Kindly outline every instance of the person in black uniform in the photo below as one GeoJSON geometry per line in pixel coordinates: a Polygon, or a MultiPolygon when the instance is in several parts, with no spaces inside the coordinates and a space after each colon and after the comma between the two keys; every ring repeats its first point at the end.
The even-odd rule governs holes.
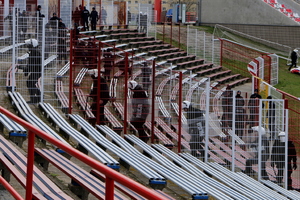
{"type": "Polygon", "coordinates": [[[38,48],[38,41],[35,39],[27,39],[29,40],[25,40],[25,44],[26,44],[29,50],[29,54],[27,67],[22,68],[24,72],[25,76],[28,76],[27,82],[26,82],[28,90],[29,90],[30,97],[30,101],[26,103],[38,103],[40,100],[41,94],[39,89],[37,86],[38,80],[41,76],[42,66],[42,59],[40,51],[38,48]]]}
{"type": "MultiPolygon", "coordinates": [[[[280,132],[278,136],[279,138],[275,140],[274,144],[273,145],[271,159],[271,165],[274,169],[275,165],[278,170],[278,172],[276,176],[277,183],[281,184],[282,182],[284,169],[285,167],[285,154],[286,156],[285,146],[286,138],[285,140],[286,135],[285,132],[280,132]]],[[[294,143],[290,140],[288,140],[288,151],[287,149],[288,157],[288,170],[287,174],[288,180],[288,188],[286,189],[290,190],[293,189],[292,184],[292,180],[291,175],[293,171],[297,169],[297,152],[296,152],[294,143]]]]}
{"type": "MultiPolygon", "coordinates": [[[[258,94],[258,89],[255,89],[253,94],[250,97],[250,99],[248,103],[249,113],[249,121],[250,127],[254,127],[254,126],[258,125],[259,109],[259,99],[261,99],[262,98],[260,94],[258,94]]],[[[252,132],[252,130],[249,130],[249,132],[252,132]]]]}
{"type": "Polygon", "coordinates": [[[182,109],[186,112],[186,116],[188,124],[189,131],[188,131],[191,136],[190,144],[191,154],[196,157],[201,158],[203,162],[204,160],[204,152],[205,154],[204,148],[204,144],[203,140],[205,136],[205,121],[204,116],[205,112],[192,106],[191,107],[191,102],[187,101],[183,101],[182,105],[182,109]],[[199,156],[198,152],[199,153],[201,154],[199,156]]]}
{"type": "Polygon", "coordinates": [[[297,63],[298,55],[297,53],[298,51],[299,50],[295,49],[291,52],[291,57],[290,55],[291,59],[291,64],[289,68],[289,72],[293,66],[295,69],[297,67],[297,63]]]}
{"type": "Polygon", "coordinates": [[[84,5],[84,9],[82,11],[81,15],[83,23],[84,29],[86,31],[90,30],[89,29],[89,18],[90,14],[89,9],[88,11],[84,5]]]}
{"type": "Polygon", "coordinates": [[[96,30],[96,25],[99,18],[98,13],[95,9],[95,7],[93,7],[90,15],[91,23],[91,28],[92,30],[96,30]]]}
{"type": "MultiPolygon", "coordinates": [[[[100,75],[100,77],[98,77],[98,70],[96,69],[90,69],[92,70],[88,70],[88,72],[91,76],[93,80],[93,85],[91,91],[89,95],[92,99],[93,100],[91,108],[93,113],[96,118],[99,117],[99,124],[101,125],[105,125],[105,123],[104,106],[108,103],[109,99],[110,101],[109,88],[105,79],[100,75]],[[98,82],[100,79],[100,89],[98,89],[98,82]],[[99,115],[98,112],[98,106],[99,108],[99,115]]],[[[91,119],[90,121],[92,125],[95,125],[96,123],[96,119],[91,119]]]]}

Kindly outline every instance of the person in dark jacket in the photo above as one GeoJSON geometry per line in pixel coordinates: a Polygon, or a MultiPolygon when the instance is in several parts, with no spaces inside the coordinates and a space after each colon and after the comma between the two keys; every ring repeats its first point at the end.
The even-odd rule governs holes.
{"type": "Polygon", "coordinates": [[[233,91],[232,91],[230,86],[228,85],[222,95],[222,107],[223,113],[221,118],[222,126],[223,129],[231,129],[232,127],[232,123],[233,105],[233,91]]]}
{"type": "MultiPolygon", "coordinates": [[[[275,165],[278,170],[276,177],[277,183],[281,184],[282,182],[283,176],[284,178],[283,173],[285,166],[285,157],[286,153],[285,148],[286,136],[285,132],[280,132],[278,136],[279,138],[275,140],[274,144],[273,145],[271,159],[271,165],[274,169],[275,165]]],[[[288,140],[288,160],[287,158],[288,164],[287,163],[288,169],[287,175],[288,179],[288,190],[289,190],[293,189],[292,184],[292,180],[291,175],[293,171],[297,169],[297,156],[294,143],[290,140],[288,140]]]]}
{"type": "MultiPolygon", "coordinates": [[[[105,123],[104,106],[108,103],[109,99],[110,101],[109,88],[106,81],[101,75],[98,78],[98,70],[96,69],[90,69],[92,70],[88,70],[88,72],[91,76],[93,80],[93,84],[89,97],[91,97],[93,101],[91,108],[93,113],[96,118],[99,117],[99,124],[104,125],[105,125],[105,123]],[[98,82],[100,79],[100,90],[99,87],[98,82]],[[98,108],[99,110],[99,115],[98,112],[98,108]]],[[[95,125],[96,124],[96,120],[95,119],[90,121],[92,125],[95,125]]]]}
{"type": "MultiPolygon", "coordinates": [[[[253,94],[250,97],[250,99],[248,103],[249,113],[249,121],[250,127],[253,127],[258,125],[259,109],[259,99],[261,99],[262,98],[260,94],[258,93],[258,89],[255,89],[253,94]]],[[[252,132],[252,130],[249,130],[249,132],[252,132]]]]}
{"type": "Polygon", "coordinates": [[[288,70],[290,71],[292,67],[296,68],[297,66],[298,53],[297,55],[298,50],[296,49],[295,49],[291,52],[291,57],[290,55],[291,59],[291,64],[288,70]]]}
{"type": "Polygon", "coordinates": [[[91,24],[91,28],[92,30],[96,30],[96,25],[99,18],[98,13],[95,9],[95,7],[93,7],[90,15],[91,24]]]}
{"type": "Polygon", "coordinates": [[[247,116],[246,111],[244,107],[245,101],[244,103],[244,99],[241,95],[241,91],[237,91],[236,98],[236,108],[235,113],[236,111],[235,121],[236,119],[235,126],[235,131],[237,136],[242,137],[244,132],[245,124],[247,120],[247,116]]]}
{"type": "Polygon", "coordinates": [[[140,139],[147,143],[147,142],[149,138],[144,129],[144,125],[148,116],[150,109],[150,105],[148,100],[148,96],[147,92],[143,89],[141,85],[140,85],[135,81],[129,81],[128,86],[128,87],[133,93],[131,101],[132,105],[132,117],[131,115],[130,123],[137,129],[139,136],[140,139]]]}
{"type": "Polygon", "coordinates": [[[23,68],[23,69],[25,76],[28,76],[27,82],[26,82],[28,90],[29,90],[30,97],[30,101],[27,103],[32,103],[37,104],[40,100],[41,95],[40,90],[37,86],[38,80],[41,76],[42,66],[42,57],[39,49],[38,48],[38,41],[35,39],[27,39],[29,40],[25,40],[25,44],[26,44],[29,50],[29,54],[27,67],[23,68]]]}
{"type": "Polygon", "coordinates": [[[90,14],[89,9],[88,11],[84,5],[84,9],[82,11],[81,15],[84,28],[85,31],[89,31],[89,20],[90,14]]]}
{"type": "Polygon", "coordinates": [[[114,63],[114,56],[112,52],[112,49],[107,49],[107,50],[103,52],[103,60],[104,66],[103,66],[105,70],[104,75],[106,80],[109,81],[110,81],[111,71],[113,69],[114,63]]]}
{"type": "Polygon", "coordinates": [[[204,144],[203,140],[205,136],[205,121],[204,116],[205,112],[192,106],[190,101],[183,101],[182,105],[182,109],[186,112],[186,116],[188,125],[189,131],[188,131],[191,136],[191,139],[189,143],[190,144],[191,154],[196,157],[201,158],[203,162],[204,160],[204,152],[205,154],[204,148],[203,148],[205,144],[204,144]]]}

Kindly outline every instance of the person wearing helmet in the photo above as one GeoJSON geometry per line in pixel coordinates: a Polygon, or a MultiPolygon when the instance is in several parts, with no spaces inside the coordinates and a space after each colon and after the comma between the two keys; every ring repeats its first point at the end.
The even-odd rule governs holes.
{"type": "Polygon", "coordinates": [[[148,101],[148,97],[147,92],[143,89],[141,85],[140,85],[135,81],[129,81],[128,84],[128,88],[133,92],[131,101],[132,105],[132,115],[130,121],[131,125],[138,131],[139,137],[142,141],[143,140],[146,144],[149,138],[148,135],[145,131],[144,129],[144,125],[148,116],[150,109],[150,105],[148,101]]]}
{"type": "Polygon", "coordinates": [[[40,51],[38,48],[38,41],[35,39],[29,39],[24,41],[27,46],[29,51],[28,53],[29,55],[27,65],[26,67],[22,68],[25,76],[28,76],[26,83],[30,96],[30,101],[27,103],[34,103],[34,104],[39,102],[41,93],[40,92],[39,88],[37,86],[38,80],[41,76],[42,64],[42,59],[40,51]]]}
{"type": "Polygon", "coordinates": [[[191,154],[196,157],[202,159],[200,160],[204,161],[204,152],[205,154],[204,148],[204,144],[203,140],[205,136],[205,126],[204,111],[201,110],[192,106],[190,101],[183,101],[182,104],[182,109],[186,112],[186,116],[188,125],[188,131],[191,136],[191,139],[189,143],[190,144],[191,154]]]}
{"type": "Polygon", "coordinates": [[[252,169],[252,165],[258,164],[258,161],[259,151],[261,151],[261,175],[262,179],[266,179],[267,180],[269,179],[268,175],[266,171],[266,162],[269,157],[269,140],[266,134],[265,128],[259,126],[255,126],[253,127],[252,128],[253,132],[252,137],[255,137],[255,140],[252,142],[250,147],[255,154],[253,157],[246,160],[246,167],[245,172],[247,175],[251,175],[253,170],[252,169]],[[261,146],[259,146],[259,137],[261,137],[261,142],[262,140],[261,146]]]}
{"type": "MultiPolygon", "coordinates": [[[[276,167],[278,171],[276,177],[277,183],[280,184],[282,183],[282,180],[284,176],[283,174],[285,166],[285,159],[286,153],[285,148],[286,136],[285,132],[279,132],[278,137],[275,141],[273,145],[271,159],[271,165],[274,169],[276,165],[276,167]]],[[[286,140],[288,141],[288,152],[287,150],[288,156],[288,173],[287,171],[288,188],[286,189],[290,190],[293,189],[292,184],[292,180],[291,175],[293,171],[297,169],[297,159],[295,147],[294,143],[290,140],[286,140]]]]}
{"type": "Polygon", "coordinates": [[[297,55],[298,51],[298,49],[294,49],[291,53],[290,58],[291,58],[291,62],[290,66],[288,70],[290,71],[292,67],[293,69],[293,67],[296,68],[297,66],[298,53],[297,55]]]}
{"type": "Polygon", "coordinates": [[[93,80],[93,83],[91,91],[89,95],[90,99],[91,97],[93,101],[91,108],[92,110],[92,112],[96,118],[96,119],[91,119],[89,120],[92,125],[95,125],[97,121],[97,117],[98,119],[99,117],[99,124],[104,125],[105,125],[105,122],[104,107],[110,99],[109,90],[109,88],[105,79],[100,75],[100,77],[98,77],[98,69],[90,69],[92,70],[88,70],[88,74],[90,75],[93,80]],[[100,80],[100,89],[98,89],[98,80],[100,80]],[[99,110],[99,115],[98,112],[98,108],[99,110]]]}

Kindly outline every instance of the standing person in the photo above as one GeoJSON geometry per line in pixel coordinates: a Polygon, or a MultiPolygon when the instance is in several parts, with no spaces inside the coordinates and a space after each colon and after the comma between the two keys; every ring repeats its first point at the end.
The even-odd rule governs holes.
{"type": "Polygon", "coordinates": [[[235,131],[237,136],[242,137],[244,132],[245,124],[247,120],[247,116],[246,111],[244,107],[244,99],[241,95],[241,91],[237,91],[236,98],[236,111],[235,109],[236,114],[235,121],[236,119],[235,126],[235,131]]]}
{"type": "Polygon", "coordinates": [[[136,20],[137,28],[139,32],[142,31],[142,21],[141,23],[143,16],[142,18],[143,14],[141,11],[137,16],[136,20]]]}
{"type": "Polygon", "coordinates": [[[59,25],[58,24],[60,18],[58,17],[57,17],[56,13],[53,13],[53,15],[50,19],[51,28],[53,29],[57,29],[55,28],[59,25]]]}
{"type": "Polygon", "coordinates": [[[182,105],[182,109],[186,112],[186,116],[188,124],[188,131],[191,136],[191,139],[189,143],[190,144],[191,154],[196,157],[202,159],[200,160],[204,161],[204,154],[205,152],[203,147],[205,145],[203,141],[205,136],[205,121],[204,116],[205,112],[192,106],[190,101],[183,101],[182,105]],[[199,156],[198,152],[199,153],[201,154],[199,156]]]}
{"type": "Polygon", "coordinates": [[[296,68],[297,67],[297,63],[298,55],[297,53],[298,51],[299,50],[295,49],[291,52],[290,58],[291,56],[291,64],[288,70],[290,71],[292,67],[296,68]]]}
{"type": "Polygon", "coordinates": [[[150,78],[152,71],[152,69],[148,66],[147,62],[145,62],[141,65],[143,65],[141,69],[142,73],[142,77],[143,87],[147,92],[149,88],[149,87],[151,84],[150,78]]]}
{"type": "Polygon", "coordinates": [[[96,30],[96,25],[99,18],[98,16],[98,12],[95,10],[95,6],[94,8],[93,6],[92,11],[90,15],[91,23],[91,30],[96,30]]]}
{"type": "MultiPolygon", "coordinates": [[[[271,159],[271,165],[274,169],[275,165],[278,170],[276,177],[277,183],[281,185],[283,177],[283,173],[285,166],[285,157],[286,153],[285,148],[286,136],[285,132],[280,132],[278,136],[279,138],[276,139],[273,145],[271,159]]],[[[292,184],[292,180],[291,175],[293,171],[297,169],[297,156],[294,143],[290,140],[288,140],[288,153],[287,151],[288,157],[288,170],[287,174],[288,180],[288,190],[292,190],[293,189],[292,184]]]]}
{"type": "Polygon", "coordinates": [[[141,20],[142,32],[148,33],[147,32],[148,18],[148,14],[145,12],[142,16],[141,20]]]}
{"type": "Polygon", "coordinates": [[[266,163],[269,157],[269,141],[264,128],[263,127],[255,126],[256,127],[252,127],[253,133],[253,137],[254,135],[255,139],[252,143],[250,147],[254,150],[255,154],[253,157],[246,160],[246,166],[245,173],[249,175],[251,175],[252,167],[252,165],[258,164],[259,154],[259,152],[257,151],[261,150],[261,177],[266,180],[269,179],[268,175],[266,171],[266,163]],[[259,146],[259,137],[261,137],[261,146],[259,146]]]}
{"type": "MultiPolygon", "coordinates": [[[[259,116],[259,99],[261,99],[262,98],[260,94],[258,94],[258,89],[255,89],[253,94],[251,95],[248,103],[249,113],[249,121],[250,127],[253,127],[257,125],[258,124],[259,116]]],[[[252,130],[249,130],[249,132],[252,132],[252,130]]]]}
{"type": "Polygon", "coordinates": [[[59,18],[58,29],[58,60],[62,63],[66,63],[67,61],[66,46],[66,41],[67,37],[66,34],[67,28],[66,30],[66,25],[63,23],[61,18],[59,18]]]}
{"type": "Polygon", "coordinates": [[[85,31],[89,31],[89,18],[90,14],[89,9],[88,11],[84,5],[84,9],[82,11],[81,15],[83,23],[84,29],[85,31]]]}
{"type": "Polygon", "coordinates": [[[103,6],[102,5],[101,14],[101,25],[106,25],[107,24],[106,20],[107,16],[107,13],[103,6]]]}
{"type": "Polygon", "coordinates": [[[80,25],[81,11],[77,8],[79,7],[76,7],[74,12],[73,13],[73,17],[74,23],[78,24],[78,27],[80,25]]]}
{"type": "Polygon", "coordinates": [[[128,26],[131,20],[131,13],[129,9],[128,8],[127,15],[127,22],[128,26]]]}
{"type": "Polygon", "coordinates": [[[23,69],[25,76],[28,76],[26,83],[30,96],[30,101],[26,103],[32,103],[37,104],[40,100],[41,94],[39,89],[37,86],[38,80],[41,76],[42,66],[42,59],[40,51],[38,48],[38,41],[35,39],[27,39],[29,40],[25,40],[25,45],[26,44],[29,50],[29,54],[27,67],[23,68],[23,69]]]}
{"type": "MultiPolygon", "coordinates": [[[[110,99],[109,92],[109,88],[105,79],[100,75],[100,77],[98,78],[98,69],[90,69],[92,70],[88,70],[88,72],[91,76],[93,80],[93,83],[91,91],[89,95],[89,97],[91,97],[93,101],[92,106],[91,105],[92,112],[96,118],[99,117],[99,124],[101,125],[105,125],[105,122],[104,107],[110,99]],[[99,78],[100,80],[100,89],[98,89],[98,80],[99,78]],[[98,115],[97,109],[99,106],[99,111],[100,113],[98,115]]],[[[96,123],[96,119],[93,119],[90,121],[92,125],[95,125],[96,123]]]]}
{"type": "Polygon", "coordinates": [[[148,101],[148,96],[147,92],[143,89],[141,85],[140,85],[135,81],[129,81],[128,86],[128,87],[133,93],[131,101],[132,105],[132,117],[131,115],[130,123],[137,129],[139,136],[140,139],[146,143],[148,143],[147,142],[149,138],[144,129],[144,125],[148,116],[150,108],[150,105],[148,101]]]}
{"type": "Polygon", "coordinates": [[[222,107],[223,113],[221,118],[222,126],[223,129],[230,129],[232,128],[232,124],[233,100],[233,91],[232,91],[230,86],[228,85],[222,95],[222,107]]]}
{"type": "Polygon", "coordinates": [[[28,18],[27,13],[24,9],[21,15],[20,25],[21,27],[21,37],[22,41],[25,40],[27,31],[27,26],[28,18]]]}
{"type": "MultiPolygon", "coordinates": [[[[275,104],[274,102],[270,100],[268,103],[268,107],[267,114],[266,113],[268,120],[268,127],[270,131],[271,135],[271,138],[274,139],[275,139],[275,110],[276,112],[275,108],[275,104]]],[[[267,99],[272,99],[272,96],[268,96],[267,99]]]]}
{"type": "Polygon", "coordinates": [[[111,51],[113,50],[111,49],[106,49],[108,50],[104,51],[103,55],[104,69],[105,69],[104,76],[107,81],[110,81],[110,77],[111,71],[114,65],[114,57],[111,51]]]}
{"type": "Polygon", "coordinates": [[[43,19],[45,17],[44,14],[41,13],[41,9],[42,9],[41,5],[38,5],[37,10],[37,15],[38,19],[37,17],[38,22],[37,25],[38,23],[36,30],[37,35],[39,40],[43,39],[42,38],[43,19]]]}

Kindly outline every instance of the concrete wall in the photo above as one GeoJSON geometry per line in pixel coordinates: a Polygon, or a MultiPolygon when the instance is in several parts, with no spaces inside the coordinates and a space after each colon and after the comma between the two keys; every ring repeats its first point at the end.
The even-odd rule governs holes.
{"type": "Polygon", "coordinates": [[[283,14],[262,1],[263,0],[200,0],[200,11],[201,15],[200,22],[202,24],[244,24],[267,25],[284,25],[299,26],[300,24],[292,20],[288,17],[283,14]]]}

